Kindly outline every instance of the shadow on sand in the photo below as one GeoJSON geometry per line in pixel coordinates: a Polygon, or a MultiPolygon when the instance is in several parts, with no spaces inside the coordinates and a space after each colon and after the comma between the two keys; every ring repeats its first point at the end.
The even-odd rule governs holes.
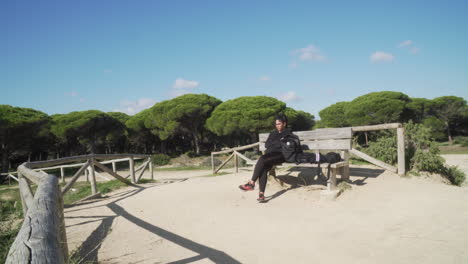
{"type": "MultiPolygon", "coordinates": [[[[211,248],[171,232],[147,222],[129,213],[122,207],[117,204],[118,202],[138,194],[146,189],[155,187],[157,186],[143,187],[123,193],[110,198],[119,198],[114,201],[101,206],[109,208],[116,215],[112,216],[98,216],[94,217],[86,216],[82,218],[102,218],[99,220],[92,220],[86,222],[102,221],[99,225],[87,238],[71,257],[73,259],[79,259],[79,263],[99,263],[98,253],[106,237],[111,231],[112,224],[117,217],[122,217],[136,225],[162,238],[194,252],[199,255],[192,257],[171,262],[181,264],[195,262],[207,258],[215,263],[238,264],[240,262],[222,251],[211,248]]],[[[173,183],[174,181],[164,183],[166,184],[173,183]]]]}
{"type": "MultiPolygon", "coordinates": [[[[327,186],[328,176],[322,172],[327,171],[327,167],[317,168],[293,167],[288,169],[285,173],[279,172],[282,174],[275,177],[275,180],[283,186],[287,185],[287,188],[279,191],[272,195],[265,197],[265,203],[278,197],[290,190],[306,186],[317,186],[318,189],[323,189],[327,186]],[[293,173],[298,173],[297,176],[290,175],[293,173]]],[[[366,179],[371,178],[375,178],[382,174],[385,170],[381,169],[361,168],[350,168],[350,178],[347,182],[352,185],[362,186],[366,184],[366,179]]],[[[337,184],[342,181],[339,175],[337,178],[337,184]]]]}

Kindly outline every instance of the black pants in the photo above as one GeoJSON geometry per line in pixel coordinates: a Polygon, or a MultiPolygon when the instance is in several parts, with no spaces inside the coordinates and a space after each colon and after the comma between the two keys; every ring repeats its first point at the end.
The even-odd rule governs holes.
{"type": "Polygon", "coordinates": [[[268,171],[270,171],[274,165],[277,165],[282,163],[285,161],[283,156],[281,152],[272,152],[263,155],[259,158],[255,166],[252,178],[253,179],[251,180],[255,182],[258,178],[259,180],[260,192],[264,192],[266,187],[267,179],[267,175],[268,171]]]}

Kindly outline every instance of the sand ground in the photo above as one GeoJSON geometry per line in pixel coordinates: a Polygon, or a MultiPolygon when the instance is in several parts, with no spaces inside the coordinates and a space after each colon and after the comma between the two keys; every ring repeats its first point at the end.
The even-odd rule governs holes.
{"type": "MultiPolygon", "coordinates": [[[[139,188],[130,187],[116,191],[105,198],[76,205],[65,209],[68,242],[70,251],[77,250],[88,260],[103,263],[409,263],[468,263],[468,186],[457,187],[444,184],[435,179],[415,177],[401,177],[373,166],[353,166],[350,171],[352,189],[344,192],[336,201],[324,201],[320,199],[320,191],[325,188],[323,180],[316,177],[317,171],[283,170],[278,173],[286,181],[309,185],[286,189],[273,182],[267,188],[268,202],[261,204],[256,202],[257,192],[241,192],[237,186],[251,178],[251,169],[215,177],[207,177],[210,171],[185,171],[155,172],[155,177],[160,182],[143,185],[139,188]]],[[[461,166],[467,166],[468,155],[456,155],[461,166]]]]}

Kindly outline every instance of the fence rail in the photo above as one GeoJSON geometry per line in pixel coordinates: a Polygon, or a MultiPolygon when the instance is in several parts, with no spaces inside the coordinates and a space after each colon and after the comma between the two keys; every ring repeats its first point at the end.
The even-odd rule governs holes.
{"type": "MultiPolygon", "coordinates": [[[[406,173],[405,160],[404,128],[401,123],[390,123],[386,124],[373,125],[365,126],[361,126],[351,127],[352,133],[359,132],[364,132],[371,131],[392,129],[396,129],[397,133],[397,158],[398,156],[397,168],[391,165],[378,160],[366,154],[355,149],[350,150],[351,154],[352,154],[384,169],[403,175],[406,173]]],[[[238,159],[240,158],[246,160],[248,164],[254,164],[254,162],[238,152],[238,151],[253,148],[259,146],[260,142],[248,145],[239,147],[233,148],[211,153],[211,157],[212,167],[213,173],[216,173],[223,167],[232,159],[234,159],[234,164],[236,172],[238,171],[238,159]],[[232,153],[222,164],[215,168],[214,161],[214,156],[221,154],[227,154],[228,153],[232,153]]]]}
{"type": "Polygon", "coordinates": [[[153,178],[152,165],[150,155],[128,154],[109,155],[97,154],[71,157],[54,160],[24,163],[18,167],[17,176],[23,206],[24,220],[19,232],[9,251],[6,263],[68,263],[68,249],[63,210],[63,196],[72,186],[81,174],[89,170],[91,181],[92,195],[95,196],[99,194],[96,187],[95,172],[94,166],[98,167],[117,179],[129,185],[137,184],[146,168],[150,167],[151,178],[153,178]],[[43,173],[43,169],[56,169],[66,167],[80,167],[67,185],[60,190],[58,178],[51,174],[43,173]],[[119,159],[118,161],[129,161],[131,181],[115,172],[115,164],[112,170],[102,164],[116,162],[117,160],[105,162],[97,162],[105,159],[119,159]],[[147,159],[141,167],[142,171],[137,179],[135,176],[134,158],[147,159]],[[57,166],[65,163],[86,161],[82,163],[55,167],[41,168],[41,172],[34,170],[45,166],[57,166]],[[31,183],[37,184],[37,189],[35,193],[32,192],[31,183]]]}

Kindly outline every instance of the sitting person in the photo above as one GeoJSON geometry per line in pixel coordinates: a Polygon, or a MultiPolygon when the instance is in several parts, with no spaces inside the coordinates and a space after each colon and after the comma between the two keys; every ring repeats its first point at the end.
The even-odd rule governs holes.
{"type": "Polygon", "coordinates": [[[265,202],[265,198],[264,193],[266,188],[267,180],[267,173],[271,170],[274,165],[278,165],[286,161],[283,156],[280,142],[280,139],[292,133],[287,127],[287,117],[283,115],[279,115],[275,117],[275,124],[276,130],[270,133],[267,140],[265,144],[265,154],[260,157],[257,162],[255,166],[253,174],[251,180],[245,184],[238,187],[242,190],[247,191],[254,190],[256,180],[259,179],[259,197],[257,200],[260,202],[265,202]]]}

